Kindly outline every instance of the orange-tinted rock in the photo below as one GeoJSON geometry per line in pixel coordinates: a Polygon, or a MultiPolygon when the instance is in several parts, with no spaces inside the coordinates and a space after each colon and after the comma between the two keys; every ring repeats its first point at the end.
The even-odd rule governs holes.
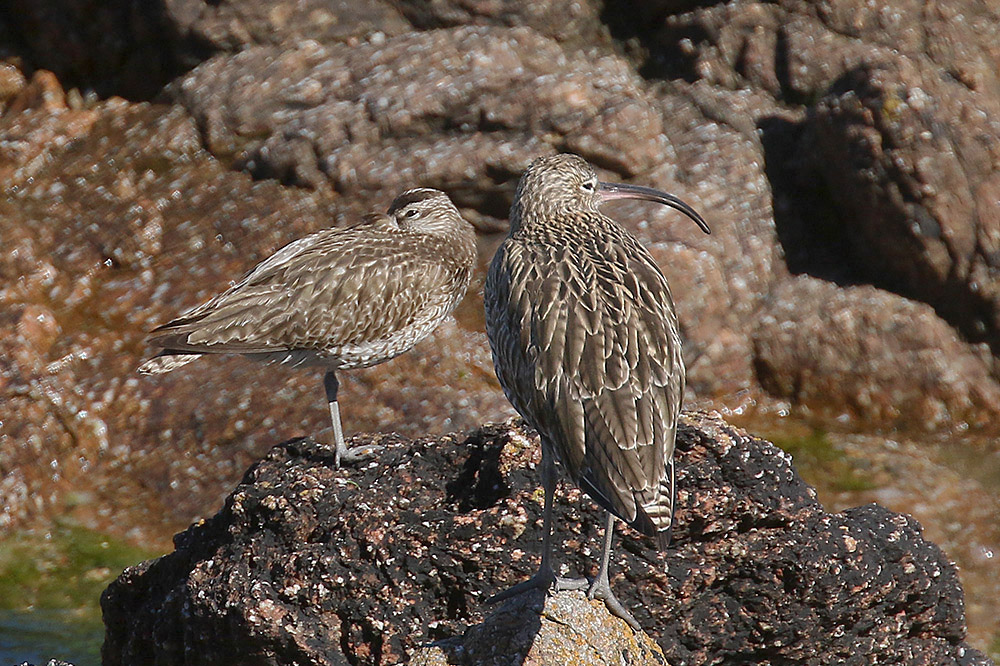
{"type": "Polygon", "coordinates": [[[56,76],[51,72],[40,70],[35,72],[31,79],[10,102],[6,112],[12,114],[16,114],[28,110],[39,110],[50,114],[67,109],[66,95],[56,76]]]}
{"type": "MultiPolygon", "coordinates": [[[[0,465],[11,472],[10,484],[0,484],[6,525],[62,512],[66,491],[93,489],[94,503],[75,506],[76,515],[92,525],[154,540],[208,510],[238,478],[242,467],[261,453],[260,442],[327,429],[329,418],[318,372],[267,367],[239,359],[207,359],[164,378],[139,378],[132,372],[148,351],[142,341],[150,328],[218,291],[283,244],[322,226],[349,223],[370,207],[386,207],[391,197],[343,198],[262,182],[225,168],[203,150],[195,124],[179,108],[113,102],[82,112],[25,112],[4,117],[4,139],[36,157],[17,167],[6,198],[0,201],[0,234],[6,246],[0,260],[0,375],[5,410],[0,436],[0,465]],[[11,137],[39,137],[27,147],[11,137]],[[73,133],[74,141],[45,140],[73,133]],[[89,117],[82,130],[78,113],[89,117]]],[[[445,431],[511,413],[495,381],[484,336],[450,322],[415,351],[381,367],[345,374],[341,391],[345,427],[354,430],[445,431]]]]}

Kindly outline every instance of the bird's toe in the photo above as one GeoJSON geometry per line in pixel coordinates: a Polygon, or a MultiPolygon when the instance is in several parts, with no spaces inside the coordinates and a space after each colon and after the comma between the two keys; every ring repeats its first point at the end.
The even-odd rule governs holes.
{"type": "Polygon", "coordinates": [[[377,457],[385,448],[384,446],[371,444],[347,448],[346,446],[342,451],[338,451],[337,460],[337,466],[352,465],[369,461],[377,457]]]}
{"type": "Polygon", "coordinates": [[[622,619],[635,631],[640,631],[640,625],[632,615],[621,603],[613,593],[608,582],[597,579],[590,586],[587,592],[588,599],[597,599],[603,601],[606,607],[611,614],[622,619]]]}

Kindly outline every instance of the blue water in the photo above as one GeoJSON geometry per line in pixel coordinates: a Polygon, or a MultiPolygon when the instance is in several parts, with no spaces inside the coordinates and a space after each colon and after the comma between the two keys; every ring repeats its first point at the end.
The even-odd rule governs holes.
{"type": "Polygon", "coordinates": [[[100,666],[100,648],[103,637],[103,625],[89,618],[82,618],[78,612],[61,610],[16,611],[0,610],[0,666],[10,666],[27,662],[39,666],[43,666],[51,659],[60,659],[78,666],[100,666]]]}

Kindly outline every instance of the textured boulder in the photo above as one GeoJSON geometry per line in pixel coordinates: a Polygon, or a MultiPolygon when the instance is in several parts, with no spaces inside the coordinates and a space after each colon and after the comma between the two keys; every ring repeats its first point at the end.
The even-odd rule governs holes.
{"type": "Polygon", "coordinates": [[[763,309],[753,334],[754,360],[758,382],[772,394],[833,418],[846,414],[857,420],[889,427],[921,424],[929,428],[964,419],[981,426],[975,419],[1000,409],[1000,392],[990,378],[989,353],[985,348],[976,355],[930,307],[869,286],[844,287],[802,275],[776,289],[763,309]]]}
{"type": "MultiPolygon", "coordinates": [[[[634,176],[670,159],[672,149],[663,133],[663,120],[639,88],[641,81],[624,61],[610,57],[594,59],[567,55],[557,43],[528,29],[460,28],[402,35],[379,43],[324,46],[310,42],[291,49],[260,47],[213,58],[171,88],[172,97],[188,108],[204,130],[209,148],[219,155],[234,155],[256,173],[316,187],[328,179],[338,192],[392,189],[421,177],[427,184],[459,193],[463,186],[480,198],[493,189],[471,186],[515,177],[536,154],[553,151],[553,144],[578,151],[596,162],[634,176]]],[[[483,209],[481,198],[468,202],[483,209]]],[[[505,218],[507,205],[495,211],[505,218]]]]}
{"type": "Polygon", "coordinates": [[[874,4],[859,0],[835,0],[819,3],[802,0],[779,0],[771,3],[748,0],[722,3],[697,3],[696,7],[676,6],[648,18],[634,12],[635,23],[622,22],[623,29],[642,38],[648,50],[647,69],[732,89],[752,86],[791,104],[801,104],[819,96],[845,72],[873,58],[921,58],[973,91],[997,91],[1000,54],[994,46],[1000,39],[1000,11],[993,3],[967,0],[927,5],[919,0],[903,0],[890,4],[874,4]]]}
{"type": "Polygon", "coordinates": [[[970,343],[988,342],[995,357],[1000,346],[997,245],[1000,234],[1000,188],[996,166],[1000,157],[1000,50],[1000,14],[994,4],[973,0],[928,4],[907,0],[888,5],[852,0],[819,3],[780,0],[776,2],[654,3],[632,21],[620,20],[620,35],[636,35],[644,46],[644,71],[692,82],[683,85],[707,115],[738,127],[749,123],[760,129],[773,196],[777,236],[792,273],[807,273],[845,285],[864,282],[930,305],[970,343]],[[718,102],[728,94],[752,100],[734,113],[718,102]]]}
{"type": "Polygon", "coordinates": [[[1000,165],[1000,95],[975,92],[920,60],[897,59],[860,67],[841,78],[811,112],[807,125],[814,132],[816,169],[827,182],[854,254],[867,279],[875,284],[928,303],[957,324],[968,339],[988,342],[994,350],[1000,349],[1000,165]]]}
{"type": "MultiPolygon", "coordinates": [[[[508,625],[502,608],[481,626],[466,630],[466,625],[484,623],[484,601],[490,594],[530,575],[537,565],[541,501],[537,486],[538,442],[515,426],[485,427],[466,438],[427,440],[380,439],[388,448],[380,464],[353,471],[333,470],[330,450],[301,439],[281,444],[249,471],[219,514],[177,535],[175,552],[129,569],[101,596],[107,632],[102,657],[106,666],[146,661],[195,664],[254,663],[391,664],[409,659],[431,640],[446,654],[484,634],[500,642],[508,625]]],[[[615,543],[611,585],[671,663],[708,664],[752,656],[759,663],[829,663],[988,664],[988,659],[965,645],[962,592],[954,565],[933,545],[924,540],[915,521],[872,504],[836,514],[825,513],[783,452],[707,414],[685,416],[678,439],[678,508],[674,544],[659,554],[650,540],[624,529],[615,543]]],[[[593,573],[601,516],[576,489],[563,487],[556,497],[557,557],[565,574],[593,573]]],[[[624,642],[631,631],[607,618],[621,635],[604,638],[624,642]]]]}

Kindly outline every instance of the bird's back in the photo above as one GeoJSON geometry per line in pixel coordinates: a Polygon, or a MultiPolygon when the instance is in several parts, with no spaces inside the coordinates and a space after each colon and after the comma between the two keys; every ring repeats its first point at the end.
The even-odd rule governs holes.
{"type": "Polygon", "coordinates": [[[451,244],[441,237],[400,228],[384,216],[371,216],[362,224],[347,229],[325,229],[287,245],[255,268],[229,290],[151,332],[149,342],[169,350],[202,353],[270,354],[291,351],[306,352],[335,367],[357,367],[374,364],[404,352],[433,329],[459,303],[470,280],[474,255],[474,235],[470,229],[451,244]]]}
{"type": "Polygon", "coordinates": [[[573,224],[550,224],[520,229],[505,241],[492,262],[486,284],[487,327],[499,380],[513,405],[553,448],[572,478],[598,503],[643,532],[667,541],[673,512],[673,445],[685,380],[676,316],[667,283],[648,251],[624,229],[600,213],[582,213],[573,224]]]}

